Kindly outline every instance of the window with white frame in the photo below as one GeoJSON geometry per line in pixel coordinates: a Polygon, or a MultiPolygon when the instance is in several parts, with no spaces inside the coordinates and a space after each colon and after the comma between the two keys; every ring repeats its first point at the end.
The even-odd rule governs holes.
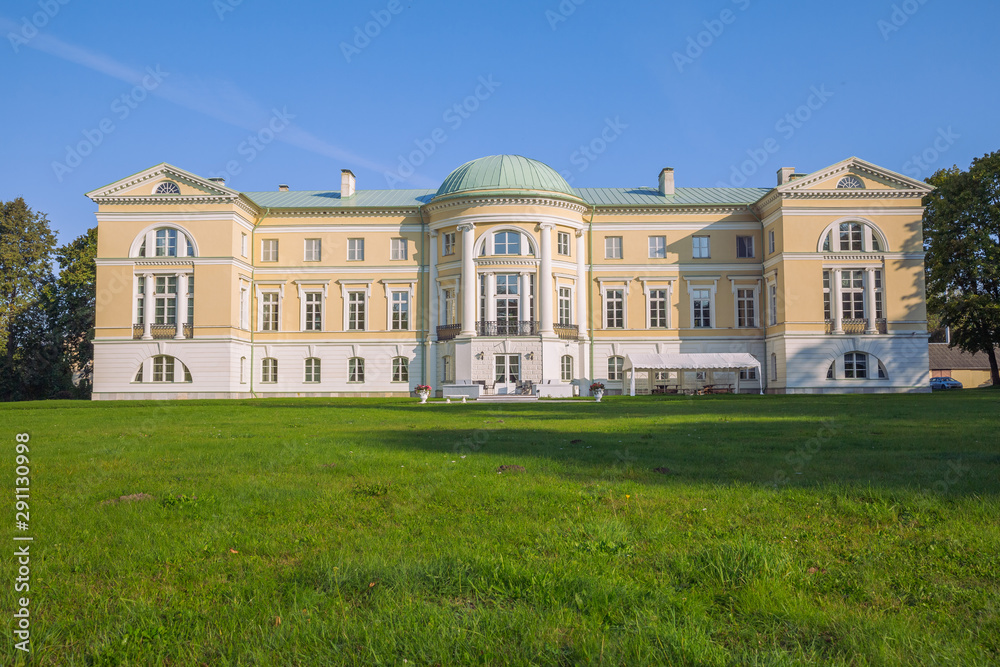
{"type": "Polygon", "coordinates": [[[573,357],[570,355],[563,355],[561,358],[561,380],[564,382],[569,382],[573,380],[573,357]]]}
{"type": "Polygon", "coordinates": [[[348,360],[348,382],[355,383],[363,383],[365,380],[365,362],[363,358],[357,357],[353,357],[348,360]]]}
{"type": "Polygon", "coordinates": [[[304,292],[304,330],[311,331],[321,331],[323,328],[323,319],[322,315],[323,305],[323,296],[322,292],[317,291],[313,292],[304,292]]]}
{"type": "Polygon", "coordinates": [[[404,260],[408,259],[408,248],[407,239],[403,238],[391,238],[391,247],[390,260],[404,260]]]}
{"type": "Polygon", "coordinates": [[[261,319],[259,329],[263,331],[279,331],[279,293],[276,291],[269,291],[260,293],[261,307],[261,319]]]}
{"type": "Polygon", "coordinates": [[[513,231],[502,231],[494,234],[494,244],[493,251],[495,255],[521,255],[521,233],[513,231]]]}
{"type": "Polygon", "coordinates": [[[846,379],[867,379],[868,375],[868,355],[864,353],[847,353],[844,357],[844,371],[846,379]]]}
{"type": "Polygon", "coordinates": [[[620,356],[612,356],[608,358],[607,375],[608,381],[618,381],[623,380],[624,376],[623,370],[624,362],[624,357],[620,356]]]}
{"type": "Polygon", "coordinates": [[[447,232],[442,235],[442,256],[455,255],[456,239],[456,232],[447,232]]]}
{"type": "Polygon", "coordinates": [[[193,324],[194,320],[194,275],[190,273],[187,277],[187,324],[193,324]]]}
{"type": "Polygon", "coordinates": [[[192,257],[196,255],[193,242],[189,236],[183,232],[173,228],[164,227],[151,232],[153,245],[152,249],[147,249],[147,240],[148,236],[144,237],[138,249],[137,256],[142,257],[152,256],[161,257],[175,257],[181,255],[192,257]],[[184,251],[181,250],[181,243],[183,239],[184,251]]]}
{"type": "Polygon", "coordinates": [[[408,382],[408,359],[405,357],[396,357],[392,359],[392,382],[408,382]]]}
{"type": "Polygon", "coordinates": [[[176,324],[177,292],[177,276],[156,276],[154,280],[154,324],[176,324]]]}
{"type": "Polygon", "coordinates": [[[501,322],[515,322],[519,320],[521,303],[520,292],[520,274],[495,274],[495,293],[496,321],[501,322]]]}
{"type": "Polygon", "coordinates": [[[839,246],[841,251],[859,251],[863,250],[863,224],[854,222],[847,222],[839,224],[839,246]]]}
{"type": "Polygon", "coordinates": [[[321,239],[306,239],[305,242],[304,257],[304,261],[311,262],[317,262],[321,261],[321,239]]]}
{"type": "Polygon", "coordinates": [[[777,287],[775,283],[771,283],[768,287],[769,311],[769,326],[777,326],[778,317],[777,308],[778,310],[777,287]]]}
{"type": "Polygon", "coordinates": [[[146,280],[145,276],[137,276],[135,300],[136,304],[136,312],[135,323],[138,325],[144,325],[145,321],[145,288],[146,280]]]}
{"type": "Polygon", "coordinates": [[[756,368],[751,368],[749,369],[744,369],[740,370],[739,375],[740,380],[757,380],[757,372],[756,368]]]}
{"type": "Polygon", "coordinates": [[[737,321],[737,327],[742,328],[752,328],[757,326],[755,289],[751,288],[737,288],[736,293],[737,321]]]}
{"type": "Polygon", "coordinates": [[[841,290],[842,318],[847,319],[863,319],[865,315],[865,282],[863,270],[841,270],[841,290]]]}
{"type": "Polygon", "coordinates": [[[261,383],[277,383],[278,362],[277,358],[263,358],[262,362],[261,383]]]}
{"type": "Polygon", "coordinates": [[[560,287],[558,293],[558,323],[561,325],[570,325],[572,322],[572,290],[568,287],[560,287]]]}
{"type": "Polygon", "coordinates": [[[711,320],[712,290],[708,289],[695,289],[691,291],[693,312],[693,327],[698,328],[711,328],[712,324],[711,320]]]}
{"type": "Polygon", "coordinates": [[[666,236],[650,236],[648,239],[649,258],[666,258],[666,236]]]}
{"type": "Polygon", "coordinates": [[[448,288],[443,290],[444,320],[444,324],[457,324],[457,307],[456,290],[453,288],[448,288]]]}
{"type": "Polygon", "coordinates": [[[319,358],[311,357],[305,359],[304,378],[304,382],[309,383],[317,383],[321,382],[321,361],[319,358]]]}
{"type": "Polygon", "coordinates": [[[772,254],[775,252],[776,245],[775,244],[775,232],[771,229],[768,234],[769,244],[769,253],[772,254]]]}
{"type": "Polygon", "coordinates": [[[710,258],[710,236],[692,236],[692,254],[693,258],[710,258]]]}
{"type": "Polygon", "coordinates": [[[754,246],[754,236],[736,236],[737,244],[737,258],[751,258],[755,257],[754,246]]]}
{"type": "Polygon", "coordinates": [[[620,288],[614,288],[605,290],[605,328],[624,328],[624,289],[620,288]]]}
{"type": "Polygon", "coordinates": [[[455,381],[454,366],[452,358],[449,354],[442,357],[442,383],[451,383],[455,381]]]}
{"type": "Polygon", "coordinates": [[[354,290],[347,293],[348,302],[347,306],[348,326],[348,330],[355,331],[361,331],[365,330],[366,318],[366,291],[354,290]]]}
{"type": "Polygon", "coordinates": [[[177,257],[177,245],[178,233],[176,229],[164,228],[155,231],[155,256],[160,257],[177,257]]]}
{"type": "Polygon", "coordinates": [[[364,261],[364,238],[347,238],[348,250],[347,261],[364,261]]]}
{"type": "Polygon", "coordinates": [[[570,234],[566,232],[557,232],[557,254],[565,256],[571,256],[570,243],[570,234]]]}
{"type": "Polygon", "coordinates": [[[605,238],[605,259],[623,259],[623,239],[619,236],[609,236],[605,238]]]}
{"type": "Polygon", "coordinates": [[[876,320],[884,319],[884,315],[883,304],[884,300],[883,295],[883,289],[882,270],[875,270],[873,273],[874,280],[875,312],[875,316],[876,320]]]}
{"type": "Polygon", "coordinates": [[[179,186],[175,183],[171,181],[164,181],[157,185],[154,191],[154,194],[160,194],[177,195],[181,194],[179,186]]]}
{"type": "Polygon", "coordinates": [[[840,179],[837,184],[837,189],[864,189],[864,183],[857,177],[853,175],[849,175],[840,179]]]}
{"type": "Polygon", "coordinates": [[[261,262],[278,262],[278,239],[261,239],[261,262]]]}
{"type": "Polygon", "coordinates": [[[831,301],[831,271],[825,270],[823,272],[823,295],[824,315],[824,319],[828,321],[832,320],[831,301]]]}
{"type": "Polygon", "coordinates": [[[175,358],[171,356],[161,355],[153,357],[153,382],[174,382],[175,362],[175,358]]]}
{"type": "Polygon", "coordinates": [[[248,237],[246,233],[241,233],[241,255],[245,258],[247,257],[248,249],[248,237]]]}
{"type": "Polygon", "coordinates": [[[648,305],[649,309],[649,324],[650,328],[664,328],[668,327],[668,290],[660,288],[649,289],[648,305]]]}
{"type": "Polygon", "coordinates": [[[408,291],[391,291],[391,330],[409,330],[409,306],[410,296],[408,291]]]}

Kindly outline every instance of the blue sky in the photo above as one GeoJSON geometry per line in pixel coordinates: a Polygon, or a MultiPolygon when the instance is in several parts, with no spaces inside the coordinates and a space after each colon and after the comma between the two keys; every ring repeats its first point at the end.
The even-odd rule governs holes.
{"type": "Polygon", "coordinates": [[[364,0],[352,3],[203,0],[156,5],[55,0],[7,0],[0,11],[0,66],[7,95],[1,118],[0,199],[24,196],[32,208],[45,212],[64,243],[94,225],[95,206],[83,193],[164,161],[204,176],[227,175],[227,185],[239,190],[274,190],[280,182],[302,190],[339,189],[340,169],[353,169],[360,189],[395,187],[435,188],[451,170],[470,159],[495,153],[519,153],[548,163],[579,187],[654,186],[661,167],[675,167],[677,186],[773,186],[777,168],[788,166],[807,173],[853,155],[920,179],[952,163],[966,168],[972,158],[1000,148],[1000,86],[998,82],[1000,3],[975,0],[844,1],[831,5],[743,0],[625,3],[591,0],[432,3],[421,0],[364,0]]]}

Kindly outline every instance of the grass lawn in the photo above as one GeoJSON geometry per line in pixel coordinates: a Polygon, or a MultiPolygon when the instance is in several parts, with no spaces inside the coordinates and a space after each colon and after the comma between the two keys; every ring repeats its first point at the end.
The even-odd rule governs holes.
{"type": "Polygon", "coordinates": [[[28,664],[13,645],[16,564],[13,551],[15,433],[30,433],[30,597],[32,665],[421,665],[514,664],[563,665],[995,664],[1000,662],[1000,390],[968,390],[924,395],[639,397],[568,403],[419,405],[416,399],[287,399],[239,401],[90,403],[65,401],[0,405],[10,527],[2,565],[4,634],[0,664],[28,664]],[[137,493],[153,498],[105,503],[137,493]]]}

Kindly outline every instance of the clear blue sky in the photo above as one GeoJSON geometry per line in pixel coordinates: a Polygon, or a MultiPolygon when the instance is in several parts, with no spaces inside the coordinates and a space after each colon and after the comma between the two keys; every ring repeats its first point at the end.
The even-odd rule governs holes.
{"type": "Polygon", "coordinates": [[[6,96],[1,109],[0,199],[24,196],[31,207],[48,214],[63,243],[93,226],[96,207],[83,193],[163,161],[204,176],[228,173],[227,185],[240,190],[339,189],[340,169],[353,169],[361,189],[396,187],[435,188],[455,166],[486,154],[517,153],[538,159],[565,173],[576,187],[653,186],[662,167],[675,167],[677,186],[773,186],[779,166],[810,172],[853,155],[921,179],[952,163],[966,168],[973,157],[1000,149],[999,2],[982,0],[844,1],[832,4],[721,0],[698,2],[617,2],[590,0],[429,3],[422,0],[276,3],[259,0],[206,0],[169,3],[89,3],[78,0],[7,0],[0,11],[0,64],[6,96]]]}

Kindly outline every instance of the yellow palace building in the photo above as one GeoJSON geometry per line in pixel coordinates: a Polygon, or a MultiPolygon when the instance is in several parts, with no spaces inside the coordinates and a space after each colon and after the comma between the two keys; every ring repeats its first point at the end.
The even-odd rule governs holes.
{"type": "Polygon", "coordinates": [[[586,395],[597,380],[611,393],[692,391],[706,387],[786,393],[927,391],[929,378],[921,218],[927,185],[853,157],[808,175],[781,168],[773,189],[675,187],[673,169],[662,169],[657,186],[626,188],[572,188],[554,169],[522,156],[483,157],[456,168],[436,190],[357,190],[353,172],[343,170],[339,190],[242,192],[163,163],[87,194],[99,206],[94,399],[376,395],[409,395],[417,384],[430,384],[439,395],[526,393],[544,396],[586,395]],[[636,360],[738,358],[751,361],[732,364],[640,363],[636,360]]]}

